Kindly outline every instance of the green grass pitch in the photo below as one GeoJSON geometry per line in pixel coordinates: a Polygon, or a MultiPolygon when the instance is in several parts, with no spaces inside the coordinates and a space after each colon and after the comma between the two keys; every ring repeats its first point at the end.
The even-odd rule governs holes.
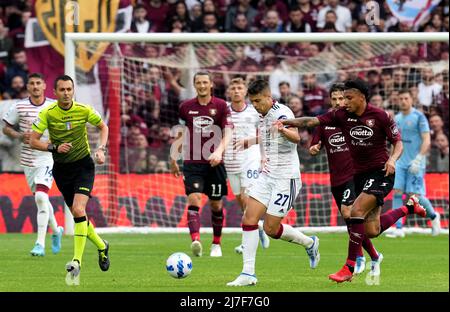
{"type": "Polygon", "coordinates": [[[51,252],[50,234],[47,237],[46,257],[37,258],[29,255],[36,236],[32,234],[0,234],[0,292],[30,292],[34,291],[55,292],[203,292],[225,292],[229,291],[250,292],[345,292],[402,291],[449,292],[449,236],[409,235],[402,239],[391,239],[383,236],[374,240],[375,245],[384,255],[380,285],[376,286],[368,286],[365,282],[365,273],[355,278],[351,283],[337,284],[327,279],[327,275],[336,271],[344,264],[347,248],[346,234],[319,234],[321,261],[316,271],[309,268],[308,259],[303,247],[282,241],[271,240],[270,249],[262,250],[259,246],[256,260],[257,286],[238,288],[225,287],[226,283],[234,279],[242,270],[242,257],[234,253],[234,248],[240,241],[240,234],[224,234],[222,241],[223,258],[209,258],[209,246],[212,234],[201,234],[205,253],[201,258],[193,257],[193,272],[188,278],[178,280],[171,277],[165,271],[165,261],[172,252],[185,252],[190,255],[190,239],[188,234],[115,234],[103,235],[110,243],[111,266],[109,272],[100,272],[97,261],[97,252],[93,244],[87,241],[82,265],[80,286],[70,287],[65,284],[65,263],[71,259],[73,252],[73,237],[63,237],[63,247],[61,253],[55,256],[51,252]]]}

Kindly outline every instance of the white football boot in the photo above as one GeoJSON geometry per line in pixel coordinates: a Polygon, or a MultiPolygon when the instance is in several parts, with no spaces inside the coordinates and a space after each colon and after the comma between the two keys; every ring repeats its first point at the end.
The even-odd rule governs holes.
{"type": "Polygon", "coordinates": [[[222,252],[220,244],[213,244],[211,245],[210,256],[213,257],[222,257],[222,252]]]}
{"type": "Polygon", "coordinates": [[[245,273],[241,273],[234,281],[227,283],[227,286],[249,286],[256,285],[257,281],[257,280],[256,276],[245,273]]]}

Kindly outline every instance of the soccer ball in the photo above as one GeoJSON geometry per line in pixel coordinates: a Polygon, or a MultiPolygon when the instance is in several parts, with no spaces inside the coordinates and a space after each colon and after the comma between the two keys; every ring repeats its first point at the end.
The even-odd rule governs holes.
{"type": "Polygon", "coordinates": [[[181,252],[176,252],[169,256],[166,262],[166,269],[169,275],[175,278],[180,279],[189,276],[192,270],[192,261],[190,257],[186,254],[181,252]]]}

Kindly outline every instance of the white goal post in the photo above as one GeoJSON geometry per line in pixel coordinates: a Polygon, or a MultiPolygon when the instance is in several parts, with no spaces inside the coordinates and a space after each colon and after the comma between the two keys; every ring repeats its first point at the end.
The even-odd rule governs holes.
{"type": "Polygon", "coordinates": [[[444,32],[434,33],[425,33],[406,32],[402,33],[210,33],[206,34],[202,33],[65,33],[65,74],[75,78],[75,56],[76,52],[75,45],[76,42],[85,42],[89,41],[96,42],[138,42],[161,43],[182,43],[205,42],[210,43],[233,42],[266,42],[270,43],[285,42],[379,42],[387,41],[404,42],[418,42],[449,41],[449,34],[444,32]]]}
{"type": "MultiPolygon", "coordinates": [[[[417,33],[409,32],[407,33],[206,33],[91,33],[65,33],[65,74],[69,75],[76,81],[76,47],[78,43],[83,42],[135,43],[157,44],[178,43],[226,43],[230,44],[249,43],[298,43],[302,42],[327,43],[355,43],[366,42],[382,44],[389,42],[401,43],[420,42],[449,42],[449,33],[417,33]]],[[[140,233],[187,232],[187,228],[163,228],[140,226],[136,227],[132,226],[113,227],[100,228],[100,232],[111,232],[140,233]]],[[[331,232],[343,232],[347,230],[342,226],[328,226],[320,227],[310,226],[304,227],[298,226],[307,232],[316,231],[331,232]]],[[[430,229],[418,228],[407,228],[406,231],[412,233],[427,233],[430,229]]],[[[70,212],[66,212],[66,228],[71,229],[70,212]]],[[[224,232],[241,232],[239,227],[224,228],[224,232]]],[[[212,228],[202,228],[202,232],[211,232],[212,228]]],[[[448,229],[442,231],[448,234],[448,229]]],[[[448,203],[446,208],[448,212],[448,203]]]]}

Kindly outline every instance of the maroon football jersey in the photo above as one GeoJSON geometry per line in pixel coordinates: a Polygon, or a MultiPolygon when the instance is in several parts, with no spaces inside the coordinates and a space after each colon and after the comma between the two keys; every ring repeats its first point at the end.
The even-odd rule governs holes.
{"type": "Polygon", "coordinates": [[[187,126],[189,134],[184,143],[183,148],[183,155],[185,163],[209,163],[208,158],[219,145],[223,137],[223,132],[226,127],[232,127],[230,111],[225,101],[216,97],[212,97],[210,102],[206,105],[201,105],[196,97],[185,101],[180,105],[179,112],[180,122],[187,126]]]}
{"type": "Polygon", "coordinates": [[[343,134],[341,129],[333,126],[325,126],[319,125],[316,129],[311,142],[311,146],[317,144],[318,144],[320,140],[322,145],[326,150],[328,158],[331,186],[333,187],[341,185],[352,179],[354,173],[351,155],[348,145],[346,144],[345,137],[343,134]]]}
{"type": "Polygon", "coordinates": [[[394,120],[383,110],[368,104],[364,113],[360,116],[350,113],[345,109],[334,110],[320,116],[318,118],[322,126],[332,126],[339,127],[342,131],[348,144],[353,161],[353,166],[356,174],[370,171],[383,169],[385,164],[389,157],[387,144],[387,140],[393,144],[401,139],[400,133],[394,120]]]}

